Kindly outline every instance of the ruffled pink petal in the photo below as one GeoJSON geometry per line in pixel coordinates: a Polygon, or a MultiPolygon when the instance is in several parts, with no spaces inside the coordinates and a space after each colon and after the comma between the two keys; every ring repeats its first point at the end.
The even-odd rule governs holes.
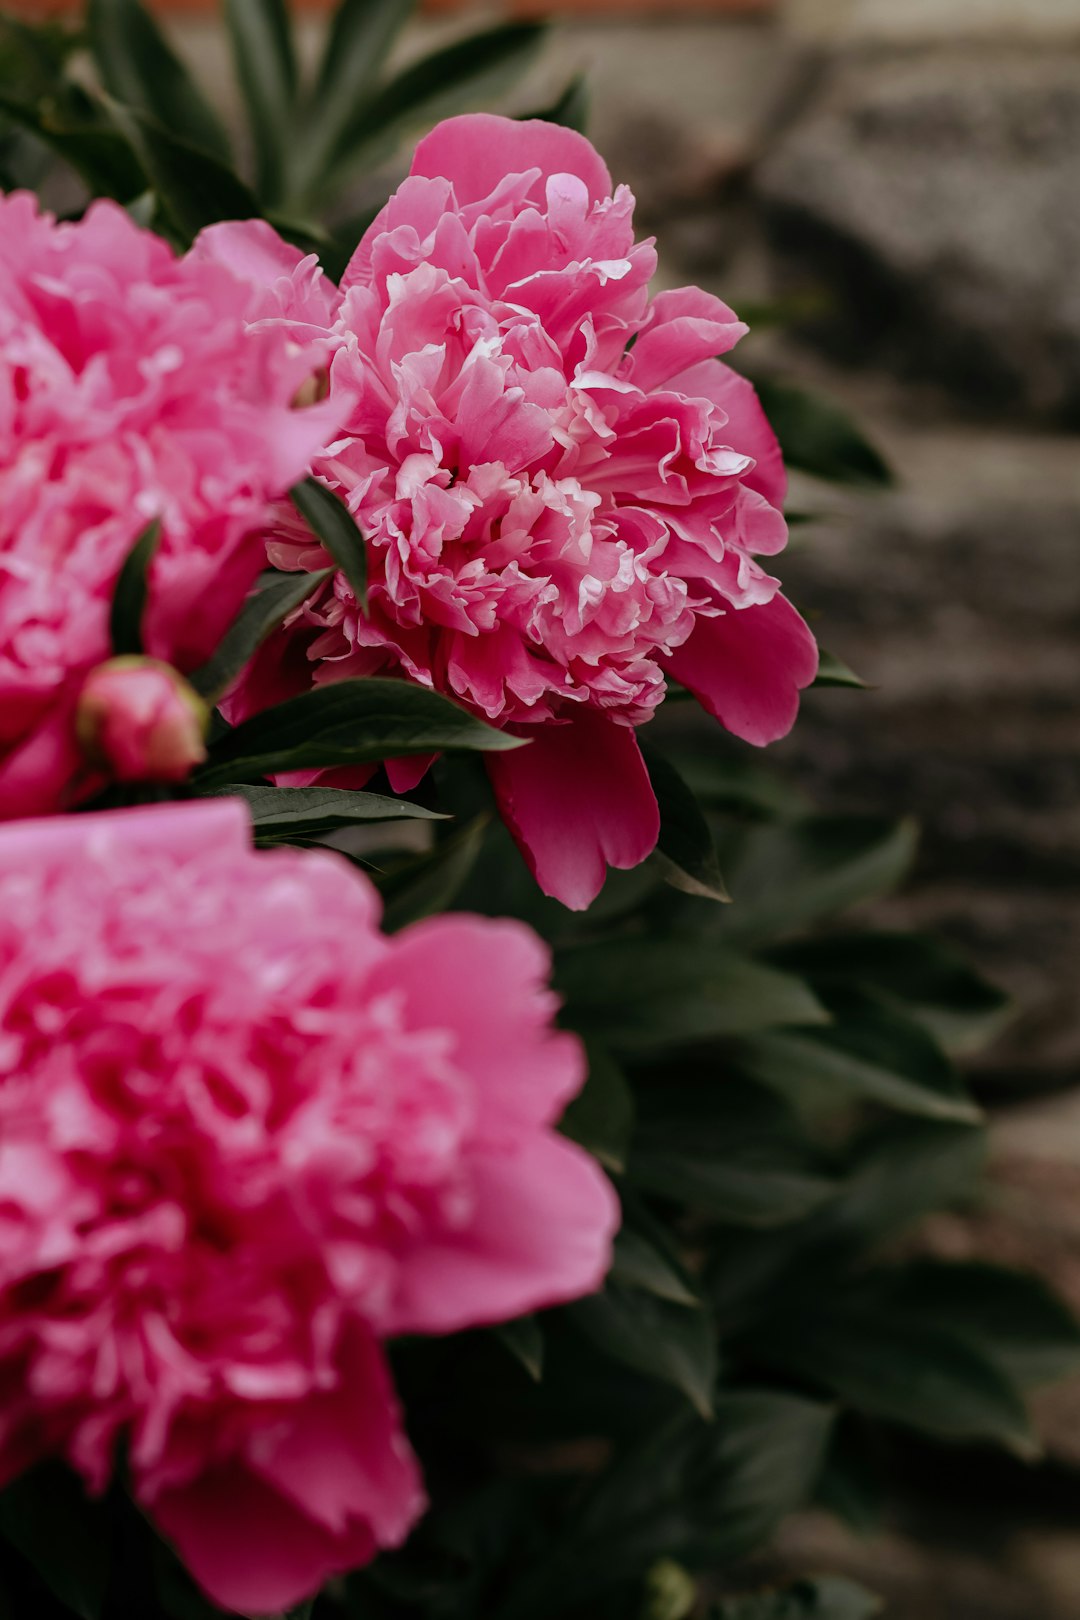
{"type": "Polygon", "coordinates": [[[216,223],[199,232],[188,257],[220,263],[240,280],[250,283],[256,295],[251,318],[285,313],[301,323],[332,325],[342,298],[337,288],[299,249],[284,241],[266,220],[254,219],[216,223]],[[279,289],[284,307],[258,299],[258,289],[270,290],[279,289]]]}
{"type": "Polygon", "coordinates": [[[212,1467],[185,1487],[163,1491],[151,1505],[152,1517],[175,1545],[194,1578],[217,1605],[248,1614],[279,1613],[316,1591],[330,1576],[367,1564],[380,1546],[400,1546],[426,1506],[417,1464],[401,1429],[398,1407],[382,1357],[374,1341],[359,1332],[350,1335],[340,1388],[314,1396],[289,1416],[287,1429],[270,1424],[249,1441],[249,1458],[212,1467]]]}
{"type": "Polygon", "coordinates": [[[555,1000],[548,988],[551,968],[550,951],[532,930],[515,921],[455,915],[422,921],[396,936],[391,955],[372,973],[371,986],[376,993],[382,985],[406,996],[407,1015],[419,1026],[445,1027],[454,1031],[454,1063],[472,1078],[483,1096],[483,1125],[497,1136],[506,1121],[533,1127],[556,1122],[570,1098],[580,1090],[585,1078],[584,1052],[576,1036],[549,1028],[555,1000]],[[514,1053],[509,1074],[507,1054],[514,1053]]]}
{"type": "Polygon", "coordinates": [[[668,387],[688,395],[709,399],[723,409],[732,422],[733,448],[754,457],[756,466],[742,476],[742,482],[765,498],[773,507],[782,508],[787,491],[787,478],[780,447],[755,390],[747,379],[718,360],[701,363],[671,379],[668,387]]]}
{"type": "Polygon", "coordinates": [[[470,1182],[475,1204],[466,1229],[448,1232],[441,1240],[433,1234],[411,1254],[402,1255],[398,1292],[388,1332],[445,1333],[510,1318],[597,1291],[611,1264],[611,1244],[620,1219],[619,1203],[606,1176],[584,1150],[552,1133],[531,1138],[515,1152],[493,1153],[475,1161],[470,1182]]]}
{"type": "Polygon", "coordinates": [[[451,180],[459,206],[486,199],[508,176],[539,168],[542,178],[560,174],[577,175],[586,185],[593,203],[612,196],[610,172],[590,142],[576,131],[540,120],[518,120],[480,113],[462,115],[443,122],[417,146],[410,174],[451,180]]]}
{"type": "Polygon", "coordinates": [[[787,735],[798,713],[799,691],[809,685],[817,673],[818,652],[814,637],[800,615],[782,595],[777,594],[769,602],[729,612],[718,618],[699,618],[690,639],[666,659],[666,671],[692,691],[705,708],[730,732],[755,745],[765,745],[787,735]]]}
{"type": "Polygon", "coordinates": [[[586,710],[568,724],[541,730],[527,747],[488,757],[487,766],[501,813],[542,890],[574,910],[586,909],[602,888],[608,866],[625,869],[639,865],[655,847],[659,834],[659,810],[633,730],[586,710]]]}
{"type": "Polygon", "coordinates": [[[722,300],[697,288],[685,287],[659,293],[653,302],[648,326],[639,337],[629,357],[628,373],[635,384],[646,391],[659,387],[699,362],[729,351],[750,330],[722,300]]]}

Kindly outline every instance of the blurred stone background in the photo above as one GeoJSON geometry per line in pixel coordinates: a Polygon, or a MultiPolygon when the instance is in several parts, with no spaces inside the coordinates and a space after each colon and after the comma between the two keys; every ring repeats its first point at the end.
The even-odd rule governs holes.
{"type": "MultiPolygon", "coordinates": [[[[740,308],[783,301],[801,320],[749,339],[754,362],[825,390],[854,412],[891,459],[900,483],[889,495],[800,490],[797,503],[824,516],[798,534],[781,574],[827,645],[872,684],[871,691],[812,693],[797,731],[773,756],[828,807],[914,813],[925,830],[915,881],[880,913],[884,921],[930,925],[960,945],[1016,997],[1016,1020],[975,1072],[995,1111],[996,1193],[977,1218],[939,1222],[932,1239],[947,1253],[990,1253],[1047,1270],[1080,1308],[1080,386],[1080,0],[695,0],[694,4],[562,0],[560,24],[543,64],[515,104],[542,107],[581,69],[593,94],[590,131],[618,176],[638,192],[642,225],[660,235],[665,281],[698,281],[740,308]]],[[[780,1551],[794,1568],[848,1569],[885,1595],[888,1620],[1080,1620],[1080,1384],[1047,1396],[1043,1424],[1051,1462],[1037,1477],[1007,1463],[990,1500],[963,1470],[913,1474],[923,1509],[861,1541],[821,1518],[793,1524],[780,1551]]],[[[181,38],[229,94],[221,45],[212,23],[189,19],[181,38]]],[[[485,15],[444,1],[406,43],[412,50],[485,15]]]]}

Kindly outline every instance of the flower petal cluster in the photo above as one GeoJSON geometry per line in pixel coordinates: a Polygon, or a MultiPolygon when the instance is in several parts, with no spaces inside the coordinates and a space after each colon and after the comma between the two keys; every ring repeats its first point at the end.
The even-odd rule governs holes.
{"type": "MultiPolygon", "coordinates": [[[[574,907],[589,904],[610,865],[637,865],[657,842],[658,810],[633,732],[662,702],[669,676],[684,683],[729,730],[758,745],[786,733],[817,663],[813,637],[758,560],[783,548],[785,479],[780,452],[751,386],[719,359],[747,330],[721,300],[691,287],[649,295],[657,255],[633,236],[633,200],[582,136],[557,126],[474,115],[447,121],[419,145],[410,174],[366,233],[344,275],[332,328],[331,398],[341,406],[343,432],[317,463],[318,473],[345,497],[367,540],[370,611],[362,615],[343,575],[331,579],[266,649],[234,704],[241,714],[315,682],[394,672],[455,697],[479,714],[532,740],[531,748],[493,756],[488,766],[501,808],[543,888],[574,907]]],[[[311,312],[288,303],[297,260],[264,223],[212,227],[195,250],[257,280],[272,308],[303,323],[311,312]]],[[[302,524],[283,522],[269,551],[276,567],[304,569],[326,564],[302,524]]]]}
{"type": "MultiPolygon", "coordinates": [[[[109,610],[116,579],[134,540],[153,518],[162,521],[160,547],[151,565],[143,635],[146,652],[188,674],[209,656],[265,561],[263,529],[271,504],[300,477],[333,430],[332,406],[292,409],[292,402],[323,358],[324,341],[310,331],[302,345],[286,322],[249,327],[255,309],[250,282],[202,258],[182,258],[113,203],[99,202],[77,223],[56,223],[28,193],[0,197],[0,818],[51,812],[80,797],[93,784],[78,745],[74,715],[82,680],[110,654],[109,610]]],[[[302,308],[305,284],[297,280],[290,301],[302,308]]]]}
{"type": "Polygon", "coordinates": [[[618,1210],[611,1187],[590,1157],[551,1129],[584,1074],[577,1039],[554,1030],[546,948],[521,924],[445,915],[387,939],[372,886],[330,852],[251,852],[243,807],[224,801],[8,824],[0,836],[0,1483],[47,1454],[64,1456],[99,1491],[123,1456],[134,1493],[216,1603],[248,1613],[276,1612],[406,1536],[423,1507],[422,1481],[404,1434],[381,1343],[392,1334],[443,1333],[512,1316],[594,1290],[606,1270],[618,1210]]]}

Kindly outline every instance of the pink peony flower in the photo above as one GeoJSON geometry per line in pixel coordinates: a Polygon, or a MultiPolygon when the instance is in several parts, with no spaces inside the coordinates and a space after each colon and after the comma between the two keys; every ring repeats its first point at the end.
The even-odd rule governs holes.
{"type": "MultiPolygon", "coordinates": [[[[82,796],[90,784],[76,738],[74,708],[84,676],[111,653],[107,619],[115,581],[134,539],[154,516],[163,520],[161,546],[151,566],[144,636],[148,653],[189,673],[209,656],[265,561],[263,531],[271,503],[302,475],[333,428],[333,405],[292,410],[291,403],[325,359],[325,341],[308,330],[302,346],[288,323],[246,329],[255,308],[250,283],[202,257],[183,259],[111,202],[96,203],[80,223],[57,224],[25,193],[0,198],[0,818],[54,811],[82,796]]],[[[309,271],[294,271],[291,299],[300,308],[309,271]]]]}
{"type": "Polygon", "coordinates": [[[87,758],[103,767],[110,776],[122,782],[181,782],[206,758],[205,733],[209,710],[193,689],[170,666],[149,659],[129,656],[112,659],[92,670],[80,690],[76,710],[76,733],[87,758]]]}
{"type": "Polygon", "coordinates": [[[578,1040],[553,1030],[547,950],[524,925],[447,915],[388,938],[378,932],[378,900],[370,884],[331,853],[251,853],[241,806],[225,801],[10,824],[0,839],[0,1484],[47,1453],[65,1456],[95,1491],[106,1486],[122,1445],[134,1493],[217,1604],[250,1613],[277,1612],[406,1535],[423,1508],[423,1492],[379,1343],[390,1334],[441,1333],[499,1320],[595,1290],[606,1271],[617,1214],[613,1190],[591,1158],[550,1128],[584,1076],[578,1040]]]}
{"type": "MultiPolygon", "coordinates": [[[[632,235],[633,200],[582,136],[555,126],[476,115],[449,120],[419,145],[411,173],[363,238],[344,277],[332,329],[331,398],[341,404],[345,430],[316,465],[321,476],[345,496],[367,539],[371,611],[364,617],[339,573],[262,653],[234,705],[243,714],[319,681],[395,672],[451,696],[533,744],[487,760],[498,803],[543,889],[576,908],[589,904],[610,866],[633,867],[656,845],[659,813],[633,730],[652,716],[673,676],[734,734],[761,745],[786,733],[817,664],[813,636],[755,558],[783,548],[785,476],[778,447],[751,386],[718,359],[747,329],[719,299],[689,287],[648,297],[656,253],[632,235]]],[[[262,223],[214,226],[195,249],[262,283],[269,311],[312,317],[290,302],[297,257],[262,223]]],[[[286,570],[323,567],[325,556],[298,521],[281,523],[269,555],[286,570]]],[[[403,792],[415,779],[415,767],[391,777],[403,792]]]]}

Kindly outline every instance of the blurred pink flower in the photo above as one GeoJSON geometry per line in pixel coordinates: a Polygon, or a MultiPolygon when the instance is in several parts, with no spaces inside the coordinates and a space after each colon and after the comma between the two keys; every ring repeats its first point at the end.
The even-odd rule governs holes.
{"type": "MultiPolygon", "coordinates": [[[[290,404],[325,358],[325,342],[312,333],[301,347],[288,325],[247,328],[258,307],[249,282],[202,258],[177,259],[169,247],[111,202],[95,203],[81,222],[58,224],[22,193],[0,198],[0,818],[54,811],[78,798],[88,786],[75,732],[74,707],[85,673],[110,655],[109,608],[117,575],[133,542],[152,518],[162,519],[161,545],[150,569],[144,637],[147,652],[189,673],[209,656],[265,561],[263,528],[272,502],[300,477],[333,430],[333,405],[298,411],[290,404]]],[[[293,302],[302,303],[305,270],[294,272],[293,302]]]]}
{"type": "MultiPolygon", "coordinates": [[[[456,697],[473,710],[533,741],[529,748],[489,757],[488,767],[501,810],[544,890],[576,908],[589,904],[609,865],[633,867],[658,839],[658,810],[633,730],[661,703],[668,675],[685,684],[732,733],[760,745],[786,733],[818,662],[813,636],[754,557],[783,548],[785,478],[779,449],[751,385],[714,357],[732,348],[747,329],[719,299],[691,287],[648,296],[657,259],[651,243],[634,243],[631,193],[613,182],[585,138],[557,126],[477,115],[448,120],[419,145],[411,173],[365,235],[345,274],[332,328],[331,398],[340,404],[346,429],[316,468],[347,500],[367,539],[371,612],[362,618],[344,575],[327,583],[264,650],[234,704],[246,713],[315,682],[393,672],[456,697]]],[[[312,295],[294,309],[289,297],[297,256],[260,222],[211,227],[195,250],[263,283],[272,309],[311,321],[312,295]]],[[[269,556],[282,569],[320,568],[327,559],[298,521],[282,523],[269,556]]],[[[416,778],[415,767],[390,778],[404,792],[416,778]]]]}
{"type": "Polygon", "coordinates": [[[503,1319],[595,1290],[606,1271],[618,1205],[596,1163],[551,1128],[584,1076],[578,1040],[553,1030],[548,952],[524,925],[448,915],[385,938],[373,887],[332,853],[251,853],[242,806],[226,801],[19,823],[0,829],[0,1485],[44,1455],[64,1455],[95,1491],[105,1487],[122,1448],[134,1493],[216,1603],[248,1613],[277,1612],[407,1535],[424,1501],[379,1342],[389,1334],[446,1332],[503,1319]]]}
{"type": "Polygon", "coordinates": [[[146,658],[130,656],[111,659],[92,670],[81,687],[76,708],[76,731],[82,750],[91,763],[99,764],[110,777],[123,782],[177,782],[185,780],[193,768],[207,758],[204,738],[208,712],[205,703],[172,667],[146,658]]]}

